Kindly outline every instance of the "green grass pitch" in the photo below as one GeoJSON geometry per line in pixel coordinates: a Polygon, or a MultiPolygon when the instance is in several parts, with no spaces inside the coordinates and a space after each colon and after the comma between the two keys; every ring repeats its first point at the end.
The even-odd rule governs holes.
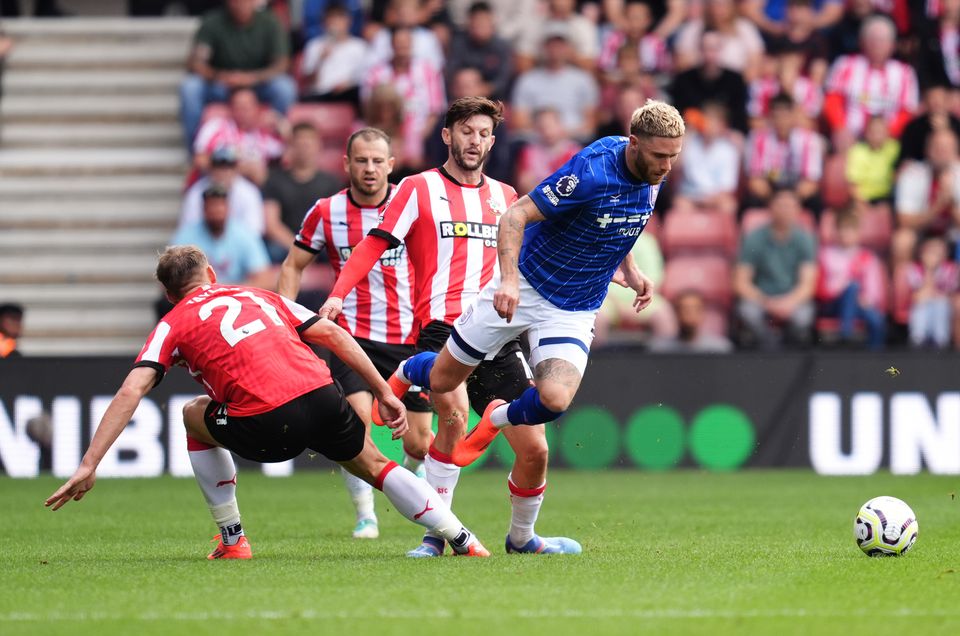
{"type": "Polygon", "coordinates": [[[289,479],[270,479],[249,471],[240,474],[238,497],[255,558],[248,562],[208,562],[204,558],[215,530],[196,485],[190,479],[101,480],[85,500],[54,513],[42,508],[42,501],[59,482],[51,478],[28,481],[0,479],[0,634],[277,634],[296,633],[366,635],[651,634],[955,634],[960,628],[960,501],[954,498],[957,479],[929,476],[908,477],[826,478],[799,471],[749,471],[727,474],[688,471],[664,472],[553,473],[538,527],[542,534],[563,533],[581,540],[585,553],[578,557],[507,556],[502,547],[509,511],[504,475],[498,470],[464,474],[457,492],[457,511],[495,554],[491,559],[408,560],[401,555],[418,542],[419,530],[388,509],[388,502],[378,494],[382,539],[362,542],[349,539],[353,513],[339,476],[330,471],[302,472],[289,479]],[[852,518],[863,501],[882,493],[904,498],[918,514],[921,535],[912,552],[902,558],[871,559],[860,553],[852,538],[852,518]]]}

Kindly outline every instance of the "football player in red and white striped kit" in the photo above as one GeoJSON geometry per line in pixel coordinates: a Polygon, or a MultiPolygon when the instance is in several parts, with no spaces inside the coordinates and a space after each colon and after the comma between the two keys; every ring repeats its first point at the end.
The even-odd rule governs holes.
{"type": "MultiPolygon", "coordinates": [[[[337,276],[356,245],[378,224],[381,210],[392,188],[387,180],[393,165],[389,136],[377,128],[362,128],[347,140],[344,168],[349,177],[349,186],[332,196],[318,200],[306,214],[299,232],[281,268],[278,293],[294,301],[299,291],[303,270],[324,250],[337,276]]],[[[416,336],[412,299],[414,270],[408,259],[405,247],[401,244],[385,252],[344,300],[344,309],[337,319],[339,325],[351,333],[385,378],[389,377],[401,361],[414,354],[416,336]]],[[[422,476],[424,459],[432,436],[432,410],[428,401],[418,393],[410,392],[404,398],[411,430],[403,437],[404,467],[422,476]]],[[[343,476],[356,510],[355,538],[377,538],[379,534],[372,486],[343,469],[343,476]]],[[[373,395],[370,387],[351,369],[334,356],[330,365],[334,377],[340,383],[349,402],[368,427],[371,420],[373,395]]]]}
{"type": "MultiPolygon", "coordinates": [[[[403,179],[385,208],[379,225],[354,249],[320,315],[334,319],[344,308],[344,301],[386,250],[405,244],[416,272],[415,293],[415,322],[419,330],[416,351],[440,351],[450,334],[452,325],[477,294],[493,277],[497,267],[496,237],[499,216],[518,198],[514,188],[483,175],[482,167],[494,143],[494,130],[502,120],[502,105],[481,97],[467,97],[456,100],[447,111],[441,137],[450,150],[443,166],[403,179]]],[[[476,373],[456,391],[432,396],[440,427],[425,462],[427,480],[447,504],[451,503],[460,472],[450,456],[457,441],[465,434],[469,405],[480,414],[493,399],[518,398],[530,385],[530,373],[518,341],[511,342],[480,364],[476,373]]],[[[548,450],[543,425],[511,427],[506,437],[517,455],[508,483],[512,509],[508,546],[536,546],[529,551],[550,554],[555,543],[535,535],[534,528],[545,490],[548,450]]],[[[433,557],[443,554],[445,540],[428,531],[421,545],[407,553],[412,557],[433,557]]]]}
{"type": "Polygon", "coordinates": [[[55,511],[71,500],[80,501],[95,484],[97,466],[132,418],[141,400],[173,366],[183,366],[204,388],[207,394],[190,401],[182,410],[193,471],[220,532],[210,559],[250,559],[253,553],[241,525],[236,495],[237,473],[231,451],[254,462],[277,462],[290,460],[309,448],[325,455],[384,492],[396,509],[406,518],[445,536],[459,555],[484,557],[490,554],[425,483],[383,456],[331,377],[328,368],[303,342],[310,342],[330,349],[368,382],[381,400],[380,413],[397,438],[407,430],[406,410],[348,332],[299,305],[267,290],[216,284],[216,273],[196,246],[169,246],[160,256],[156,274],[174,308],[156,325],[127,377],[101,419],[89,447],[74,475],[45,501],[55,511]]]}

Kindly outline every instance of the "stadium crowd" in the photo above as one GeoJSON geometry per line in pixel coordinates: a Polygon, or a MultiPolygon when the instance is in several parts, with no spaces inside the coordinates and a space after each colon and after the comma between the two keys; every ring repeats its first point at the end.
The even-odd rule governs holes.
{"type": "Polygon", "coordinates": [[[770,349],[787,346],[960,348],[960,0],[449,0],[285,0],[225,0],[202,17],[180,91],[184,139],[193,156],[177,238],[202,245],[225,282],[262,283],[284,256],[312,200],[331,195],[343,186],[343,141],[364,124],[379,127],[392,136],[396,163],[391,182],[444,161],[439,116],[456,97],[478,94],[505,101],[508,109],[486,172],[527,192],[589,142],[603,135],[624,134],[631,112],[648,98],[666,99],[682,111],[688,127],[682,155],[658,200],[658,214],[636,244],[634,258],[659,286],[654,305],[638,315],[630,311],[631,292],[614,287],[597,320],[597,345],[637,341],[656,351],[727,351],[733,347],[770,349]]]}

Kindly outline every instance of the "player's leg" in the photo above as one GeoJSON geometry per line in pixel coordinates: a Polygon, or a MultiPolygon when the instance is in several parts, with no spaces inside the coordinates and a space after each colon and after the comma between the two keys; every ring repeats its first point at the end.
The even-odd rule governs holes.
{"type": "Polygon", "coordinates": [[[342,465],[353,474],[382,490],[397,510],[408,519],[427,528],[448,542],[458,554],[485,556],[489,554],[478,541],[461,523],[439,496],[424,481],[390,461],[377,449],[362,423],[345,401],[335,384],[309,393],[308,415],[314,423],[315,438],[309,446],[342,465]]]}
{"type": "Polygon", "coordinates": [[[216,418],[226,418],[225,413],[219,413],[221,405],[212,401],[208,396],[202,396],[188,402],[183,409],[183,420],[186,428],[188,452],[196,480],[207,503],[214,521],[220,530],[220,540],[217,547],[207,558],[248,558],[252,556],[250,545],[244,536],[236,496],[237,473],[232,454],[215,440],[209,431],[207,422],[216,427],[216,418]]]}
{"type": "Polygon", "coordinates": [[[434,436],[432,429],[432,411],[414,411],[408,404],[407,409],[407,417],[409,425],[409,431],[403,436],[403,467],[422,478],[426,476],[424,463],[434,436]]]}

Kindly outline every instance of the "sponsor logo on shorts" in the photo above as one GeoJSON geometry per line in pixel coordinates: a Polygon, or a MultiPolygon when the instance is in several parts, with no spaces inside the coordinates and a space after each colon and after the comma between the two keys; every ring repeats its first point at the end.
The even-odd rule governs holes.
{"type": "Polygon", "coordinates": [[[579,182],[579,178],[574,175],[567,175],[560,177],[556,183],[557,194],[562,197],[568,197],[573,193],[579,182]]]}
{"type": "Polygon", "coordinates": [[[441,238],[463,238],[484,240],[484,247],[496,247],[498,226],[496,224],[492,224],[469,222],[459,222],[445,221],[439,223],[440,235],[441,238]]]}
{"type": "MultiPolygon", "coordinates": [[[[405,245],[400,245],[384,252],[381,256],[379,260],[382,267],[396,267],[402,264],[405,254],[405,245]]],[[[353,247],[339,247],[338,252],[342,262],[346,262],[352,253],[353,247]]]]}
{"type": "Polygon", "coordinates": [[[555,193],[552,190],[549,185],[544,185],[541,190],[553,206],[557,206],[559,203],[559,199],[555,193]]]}

